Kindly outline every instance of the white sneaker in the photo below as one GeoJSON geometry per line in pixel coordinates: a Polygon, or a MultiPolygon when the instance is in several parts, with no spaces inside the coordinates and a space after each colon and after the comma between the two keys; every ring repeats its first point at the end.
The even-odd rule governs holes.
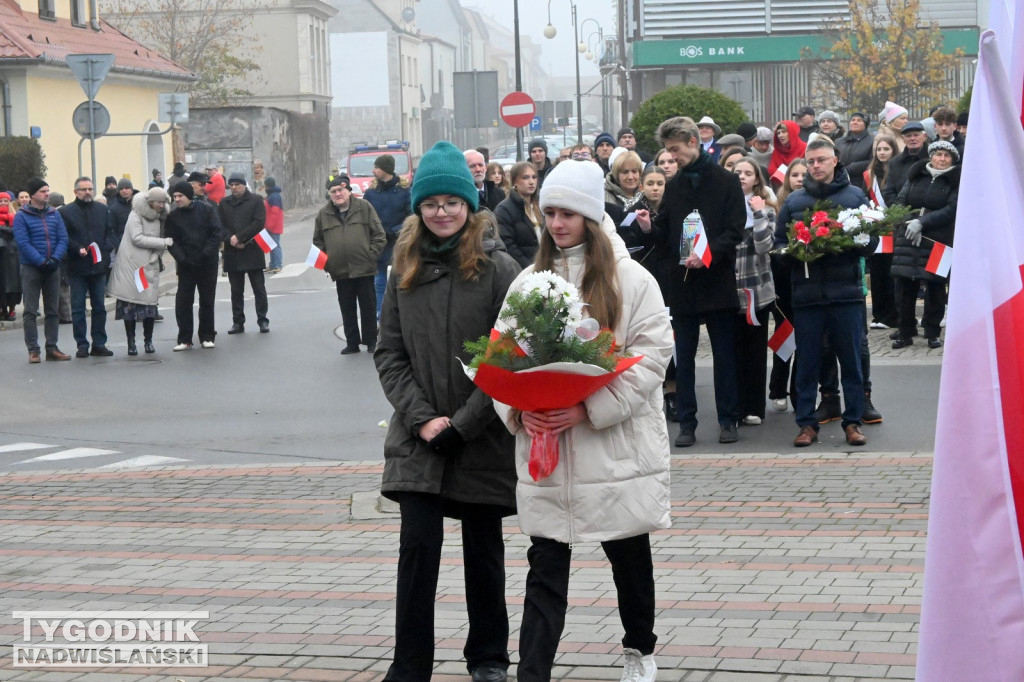
{"type": "Polygon", "coordinates": [[[654,682],[656,679],[657,667],[653,659],[653,655],[642,655],[637,649],[625,648],[624,652],[626,660],[620,682],[654,682]]]}
{"type": "Polygon", "coordinates": [[[874,321],[869,324],[869,329],[887,329],[890,327],[882,322],[874,321]]]}
{"type": "Polygon", "coordinates": [[[762,422],[761,418],[755,415],[747,415],[742,420],[743,425],[760,425],[762,422]]]}
{"type": "Polygon", "coordinates": [[[779,412],[783,412],[787,411],[788,407],[787,399],[783,398],[773,399],[771,402],[773,410],[779,412]]]}
{"type": "Polygon", "coordinates": [[[211,349],[215,347],[215,343],[212,341],[202,341],[201,344],[202,348],[207,349],[211,349]]]}
{"type": "Polygon", "coordinates": [[[192,344],[188,343],[180,343],[175,346],[171,349],[175,352],[189,350],[192,348],[192,344]]]}

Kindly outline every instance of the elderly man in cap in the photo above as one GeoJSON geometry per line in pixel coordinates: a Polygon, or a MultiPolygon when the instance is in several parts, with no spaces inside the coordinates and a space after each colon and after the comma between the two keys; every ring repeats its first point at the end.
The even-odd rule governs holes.
{"type": "Polygon", "coordinates": [[[721,152],[719,145],[715,142],[716,138],[721,134],[721,129],[710,116],[704,116],[696,123],[699,135],[700,143],[702,147],[708,154],[713,163],[718,163],[721,152]]]}
{"type": "MultiPolygon", "coordinates": [[[[504,192],[491,181],[486,179],[486,171],[487,165],[486,160],[482,153],[476,150],[466,150],[463,155],[472,176],[479,195],[479,208],[488,208],[492,213],[505,197],[504,192]]],[[[378,309],[381,303],[386,281],[386,277],[378,289],[378,309]]],[[[387,230],[387,221],[381,216],[387,230]]],[[[406,215],[412,214],[409,206],[409,211],[406,215]]],[[[544,160],[546,160],[546,147],[544,160]]],[[[408,195],[405,202],[408,203],[408,195]]],[[[389,244],[393,243],[389,239],[389,244]]]]}
{"type": "Polygon", "coordinates": [[[928,139],[922,123],[918,121],[912,121],[905,124],[899,133],[904,145],[903,151],[889,160],[883,197],[887,206],[895,205],[898,195],[908,177],[911,166],[920,161],[928,159],[927,147],[928,139]]]}
{"type": "MultiPolygon", "coordinates": [[[[773,133],[771,129],[760,125],[756,130],[756,135],[752,143],[752,146],[748,156],[762,167],[766,169],[770,162],[773,149],[772,143],[773,139],[773,133]]],[[[765,174],[767,177],[767,169],[765,174]]]]}
{"type": "Polygon", "coordinates": [[[224,176],[220,172],[219,167],[214,164],[209,164],[205,170],[208,180],[205,190],[205,195],[211,203],[218,204],[222,201],[226,194],[226,189],[224,176]]]}
{"type": "Polygon", "coordinates": [[[341,174],[330,178],[327,184],[330,201],[318,213],[314,223],[313,244],[327,254],[326,271],[335,282],[346,342],[341,355],[360,353],[360,345],[365,345],[371,354],[375,351],[377,335],[374,281],[378,258],[386,245],[387,239],[377,213],[368,201],[352,196],[351,181],[347,175],[341,174]]]}
{"type": "Polygon", "coordinates": [[[58,211],[48,205],[49,187],[45,179],[33,178],[28,181],[26,190],[29,195],[29,203],[16,213],[13,222],[13,234],[19,253],[23,299],[23,330],[30,363],[35,364],[40,362],[37,319],[41,294],[46,318],[44,326],[47,361],[68,361],[70,356],[61,352],[57,346],[59,329],[58,302],[60,294],[60,264],[66,253],[68,242],[65,225],[58,211]]]}
{"type": "MultiPolygon", "coordinates": [[[[394,246],[402,229],[405,219],[412,214],[409,183],[403,178],[394,175],[395,166],[394,157],[385,153],[375,159],[373,173],[374,179],[364,194],[364,199],[372,205],[377,214],[386,235],[386,245],[378,257],[374,284],[376,299],[376,316],[379,317],[387,282],[387,273],[391,260],[394,246]]],[[[486,169],[481,152],[474,150],[464,152],[475,182],[481,164],[486,169]]],[[[482,186],[492,188],[500,194],[500,189],[494,187],[493,183],[481,179],[477,185],[479,191],[482,186]]]]}
{"type": "Polygon", "coordinates": [[[269,333],[268,307],[264,271],[266,264],[264,252],[254,239],[265,227],[266,211],[263,200],[248,190],[244,176],[240,173],[232,173],[228,180],[230,195],[219,203],[219,215],[224,228],[224,269],[228,276],[230,286],[233,324],[227,334],[243,334],[245,320],[244,305],[245,279],[247,275],[254,295],[258,326],[261,333],[269,333]]]}
{"type": "MultiPolygon", "coordinates": [[[[637,148],[637,140],[635,130],[629,127],[622,127],[617,134],[618,147],[622,147],[629,151],[637,153],[640,157],[644,164],[650,163],[653,157],[637,148]]],[[[538,183],[538,193],[540,186],[538,183]]]]}
{"type": "Polygon", "coordinates": [[[799,136],[802,141],[807,142],[811,134],[821,132],[817,122],[814,108],[809,106],[803,106],[793,113],[792,118],[800,127],[799,136]]]}

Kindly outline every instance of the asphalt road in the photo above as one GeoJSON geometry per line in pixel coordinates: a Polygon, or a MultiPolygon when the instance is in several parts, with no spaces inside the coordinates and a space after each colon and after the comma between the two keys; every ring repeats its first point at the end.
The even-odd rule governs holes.
{"type": "MultiPolygon", "coordinates": [[[[156,325],[156,355],[128,358],[122,324],[108,315],[109,346],[116,356],[29,365],[20,328],[0,332],[0,365],[4,368],[0,391],[0,470],[72,469],[137,466],[361,460],[381,460],[385,430],[380,423],[391,419],[391,409],[380,389],[372,359],[365,353],[341,357],[343,342],[334,333],[341,319],[332,283],[326,276],[297,262],[307,252],[312,223],[291,224],[285,238],[286,270],[269,279],[271,334],[257,334],[251,299],[247,301],[248,329],[244,335],[226,335],[231,319],[226,278],[218,284],[216,349],[172,353],[176,332],[170,291],[159,300],[166,321],[156,325]]],[[[866,427],[868,450],[895,452],[932,450],[940,367],[932,360],[888,358],[874,366],[874,402],[886,418],[882,425],[866,427]]],[[[768,413],[764,425],[740,428],[740,443],[728,446],[718,445],[710,365],[705,360],[698,368],[699,427],[696,447],[673,452],[693,456],[725,452],[791,452],[796,429],[792,413],[768,413]]],[[[822,428],[821,443],[812,447],[835,452],[847,450],[837,421],[822,428]]],[[[61,348],[74,350],[70,326],[60,327],[61,348]]],[[[669,424],[670,438],[675,439],[676,424],[669,424]]]]}

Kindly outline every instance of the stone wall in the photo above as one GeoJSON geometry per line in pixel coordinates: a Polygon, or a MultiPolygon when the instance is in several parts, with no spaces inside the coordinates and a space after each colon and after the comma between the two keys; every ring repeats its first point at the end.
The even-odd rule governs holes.
{"type": "Polygon", "coordinates": [[[283,189],[282,198],[285,208],[319,204],[324,198],[324,183],[333,163],[329,153],[330,125],[328,119],[312,114],[304,114],[267,107],[238,107],[191,109],[189,122],[182,128],[187,169],[203,169],[209,162],[223,167],[226,176],[233,172],[243,172],[251,189],[262,193],[264,176],[272,176],[283,189]]]}

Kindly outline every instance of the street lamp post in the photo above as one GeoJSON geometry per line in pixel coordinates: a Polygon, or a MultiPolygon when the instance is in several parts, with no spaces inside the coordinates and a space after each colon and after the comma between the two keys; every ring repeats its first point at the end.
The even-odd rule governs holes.
{"type": "MultiPolygon", "coordinates": [[[[577,21],[577,7],[575,3],[570,0],[574,33],[573,37],[576,44],[574,49],[576,77],[576,107],[577,129],[577,144],[582,143],[583,136],[582,115],[581,105],[582,99],[581,92],[579,54],[586,51],[586,46],[580,42],[577,21]],[[583,49],[579,49],[582,44],[583,49]]],[[[550,8],[551,0],[548,0],[548,23],[543,32],[546,38],[551,39],[557,34],[557,30],[551,22],[550,8]]]]}

